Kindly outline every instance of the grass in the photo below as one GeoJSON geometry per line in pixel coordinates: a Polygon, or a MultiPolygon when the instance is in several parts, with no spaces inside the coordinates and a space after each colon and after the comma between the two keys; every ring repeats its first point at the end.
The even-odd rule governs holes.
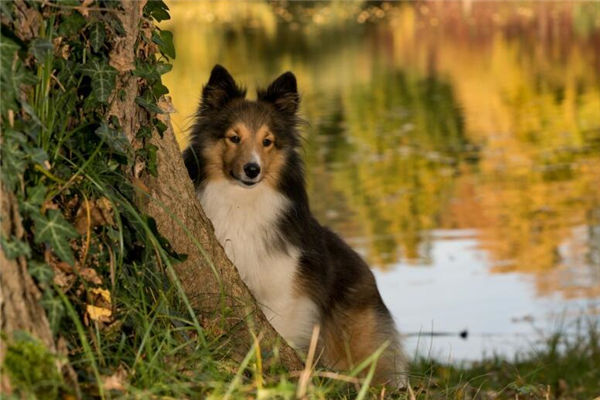
{"type": "MultiPolygon", "coordinates": [[[[29,93],[28,118],[17,115],[12,138],[9,131],[3,138],[8,144],[12,139],[19,151],[44,155],[43,159],[31,156],[27,165],[16,164],[19,180],[11,186],[20,200],[26,233],[30,271],[44,293],[42,300],[55,334],[66,347],[68,360],[76,376],[64,378],[51,374],[53,357],[32,338],[20,335],[8,339],[8,361],[4,366],[17,384],[14,398],[51,398],[78,395],[84,398],[296,398],[369,398],[389,396],[403,399],[472,398],[591,398],[600,394],[600,352],[598,347],[599,329],[591,324],[574,337],[559,333],[549,338],[546,347],[512,362],[494,358],[473,365],[453,366],[422,359],[411,363],[410,388],[396,394],[370,385],[378,352],[352,372],[333,372],[314,367],[315,352],[309,353],[305,371],[286,371],[277,361],[272,349],[264,348],[256,336],[241,359],[229,343],[234,332],[224,332],[197,316],[174,276],[172,266],[177,262],[147,216],[135,204],[135,189],[124,171],[132,165],[131,154],[119,148],[118,131],[107,142],[104,115],[96,110],[106,106],[100,101],[91,104],[76,93],[90,90],[90,79],[75,68],[75,63],[84,63],[90,47],[77,38],[84,26],[63,38],[70,40],[72,55],[68,62],[49,54],[41,58],[35,70],[36,83],[29,93]],[[83,214],[83,230],[69,243],[79,267],[68,266],[49,251],[47,244],[35,242],[34,216],[40,218],[47,209],[60,210],[66,221],[75,225],[83,214]],[[43,199],[33,201],[33,187],[40,187],[43,199]],[[365,379],[355,377],[364,370],[365,379]],[[16,131],[29,133],[22,137],[16,131]]],[[[66,17],[59,22],[50,17],[43,32],[49,41],[73,26],[66,17]]],[[[14,59],[12,53],[8,58],[13,69],[14,59]]]]}
{"type": "Polygon", "coordinates": [[[514,360],[507,360],[500,357],[493,357],[468,365],[446,365],[434,361],[422,359],[413,363],[412,368],[413,375],[421,377],[417,387],[425,398],[439,398],[445,396],[452,398],[545,398],[592,399],[600,395],[600,331],[597,323],[580,321],[574,334],[558,331],[546,338],[540,347],[523,354],[517,355],[514,360]]]}
{"type": "MultiPolygon", "coordinates": [[[[111,294],[116,310],[114,320],[109,323],[90,321],[84,326],[71,303],[67,307],[71,319],[64,322],[61,332],[71,345],[69,358],[78,375],[78,380],[84,397],[118,398],[210,398],[219,399],[256,398],[295,398],[299,392],[306,398],[372,398],[386,396],[403,399],[530,398],[592,399],[600,394],[600,331],[597,324],[582,322],[575,336],[558,332],[547,338],[544,346],[510,361],[495,357],[468,365],[448,365],[428,359],[419,359],[412,362],[410,369],[411,389],[394,394],[369,385],[368,380],[352,378],[352,374],[308,368],[304,377],[301,371],[286,371],[276,364],[263,365],[263,354],[270,350],[262,348],[259,340],[255,338],[243,360],[236,360],[227,345],[228,333],[204,331],[199,332],[195,322],[190,317],[180,291],[170,284],[163,271],[150,263],[143,265],[121,265],[111,294]]],[[[371,365],[367,363],[362,367],[372,373],[371,365]]],[[[67,394],[69,390],[63,383],[62,391],[67,394]]]]}

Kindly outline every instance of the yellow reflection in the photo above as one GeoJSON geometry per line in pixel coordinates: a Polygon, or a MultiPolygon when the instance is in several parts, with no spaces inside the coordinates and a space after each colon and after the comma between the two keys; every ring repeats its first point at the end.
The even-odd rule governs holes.
{"type": "Polygon", "coordinates": [[[257,85],[264,85],[288,68],[297,75],[303,99],[302,111],[307,120],[305,154],[313,209],[321,221],[331,224],[365,254],[370,263],[385,267],[400,259],[428,264],[431,229],[477,229],[496,272],[517,271],[535,275],[540,293],[560,291],[569,296],[600,295],[600,279],[579,283],[580,271],[589,271],[600,256],[599,240],[600,176],[600,3],[561,3],[439,2],[412,4],[386,4],[327,2],[283,6],[260,2],[177,2],[171,2],[172,19],[164,26],[174,32],[178,57],[171,72],[164,77],[178,111],[172,118],[182,146],[203,86],[214,63],[223,63],[252,93],[257,85]]]}

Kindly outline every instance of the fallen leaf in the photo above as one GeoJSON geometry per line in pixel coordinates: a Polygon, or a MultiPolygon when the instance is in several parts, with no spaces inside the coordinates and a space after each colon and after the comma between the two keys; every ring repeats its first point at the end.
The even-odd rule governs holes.
{"type": "Polygon", "coordinates": [[[90,229],[99,226],[107,226],[105,225],[113,226],[115,225],[112,206],[110,202],[106,197],[104,197],[91,201],[83,201],[78,210],[75,217],[74,226],[78,233],[82,234],[86,233],[89,222],[90,229]],[[89,213],[89,220],[88,217],[88,211],[89,213]]]}
{"type": "Polygon", "coordinates": [[[100,212],[105,223],[112,226],[115,226],[113,215],[113,211],[112,204],[109,199],[105,197],[101,197],[95,201],[96,207],[100,212]]]}
{"type": "Polygon", "coordinates": [[[111,322],[112,311],[109,309],[88,304],[86,306],[86,311],[90,319],[96,321],[108,323],[111,322]]]}
{"type": "Polygon", "coordinates": [[[67,289],[71,287],[76,279],[76,276],[73,274],[68,274],[58,269],[55,269],[55,273],[53,279],[53,283],[60,287],[64,289],[67,289]]]}
{"type": "Polygon", "coordinates": [[[95,284],[99,285],[103,282],[101,278],[98,274],[96,270],[92,268],[84,268],[79,271],[81,277],[86,281],[95,284]]]}
{"type": "Polygon", "coordinates": [[[110,376],[106,376],[102,377],[102,383],[105,390],[111,390],[124,391],[125,389],[124,384],[127,379],[128,375],[127,371],[120,365],[117,370],[114,374],[110,376]]]}
{"type": "Polygon", "coordinates": [[[102,299],[109,304],[111,304],[111,297],[110,293],[107,289],[99,288],[92,288],[91,290],[90,288],[90,293],[98,296],[102,299]]]}

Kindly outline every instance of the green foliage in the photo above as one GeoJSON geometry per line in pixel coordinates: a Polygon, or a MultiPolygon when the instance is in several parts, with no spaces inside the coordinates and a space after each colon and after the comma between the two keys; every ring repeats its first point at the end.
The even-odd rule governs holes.
{"type": "Polygon", "coordinates": [[[169,10],[168,6],[162,1],[151,0],[147,2],[144,8],[144,14],[152,17],[158,22],[165,20],[170,20],[169,10]]]}
{"type": "Polygon", "coordinates": [[[94,52],[99,52],[102,48],[104,46],[105,34],[104,28],[104,24],[100,22],[95,22],[97,23],[92,24],[89,30],[89,38],[91,46],[94,52]]]}
{"type": "Polygon", "coordinates": [[[91,79],[92,85],[92,93],[99,102],[107,103],[108,99],[115,87],[115,79],[118,72],[110,66],[106,60],[102,60],[92,59],[82,70],[83,74],[91,79]]]}
{"type": "MultiPolygon", "coordinates": [[[[14,387],[21,396],[32,396],[39,399],[53,399],[57,398],[59,389],[62,385],[62,378],[58,372],[55,365],[55,357],[42,343],[25,332],[19,331],[14,334],[14,337],[7,340],[8,345],[4,362],[3,369],[7,372],[14,387]]],[[[7,338],[2,338],[3,341],[7,338]]]]}
{"type": "Polygon", "coordinates": [[[45,243],[50,245],[54,252],[58,255],[60,259],[72,265],[75,261],[74,256],[69,244],[69,240],[78,236],[77,232],[74,229],[65,219],[60,211],[54,210],[49,210],[48,216],[38,215],[34,216],[35,228],[35,243],[45,243]]]}
{"type": "Polygon", "coordinates": [[[411,381],[416,387],[417,398],[474,398],[478,392],[482,399],[509,398],[520,398],[535,399],[546,398],[583,399],[594,398],[600,391],[600,348],[599,343],[600,325],[591,321],[581,320],[567,331],[559,330],[552,335],[544,339],[542,344],[527,353],[517,355],[513,361],[497,357],[493,357],[472,363],[447,365],[430,359],[418,359],[413,364],[411,381]]]}
{"type": "Polygon", "coordinates": [[[102,123],[98,129],[96,129],[95,134],[104,141],[114,153],[123,156],[127,156],[130,151],[130,146],[129,142],[122,132],[118,130],[110,128],[107,123],[102,123]]]}
{"type": "MultiPolygon", "coordinates": [[[[172,264],[186,257],[175,253],[150,220],[136,209],[135,187],[130,183],[131,169],[135,164],[137,173],[157,175],[157,148],[148,142],[154,135],[163,133],[167,127],[155,117],[163,111],[157,106],[158,98],[168,92],[160,77],[171,68],[165,55],[174,56],[172,37],[165,30],[155,34],[160,43],[152,44],[153,30],[143,31],[136,42],[137,54],[150,54],[137,59],[136,71],[118,70],[109,63],[109,54],[126,33],[111,9],[120,9],[121,2],[99,1],[85,13],[79,1],[55,3],[25,3],[26,10],[17,11],[14,3],[2,2],[3,21],[0,57],[2,99],[0,106],[2,127],[0,176],[3,186],[16,195],[25,233],[23,237],[0,237],[0,244],[8,258],[26,257],[29,272],[43,292],[41,300],[53,332],[67,341],[70,359],[87,394],[104,396],[100,373],[108,375],[123,363],[143,377],[131,384],[148,384],[150,375],[145,371],[157,365],[155,361],[148,363],[136,353],[152,345],[155,352],[164,347],[164,332],[171,331],[170,352],[178,355],[183,331],[203,338],[202,329],[180,297],[181,293],[164,273],[172,264]],[[141,84],[135,105],[146,121],[134,152],[116,117],[108,114],[110,103],[121,95],[117,87],[117,76],[120,83],[133,77],[141,84]],[[24,13],[44,12],[38,36],[30,40],[19,37],[17,20],[24,13]],[[126,327],[125,333],[93,318],[87,308],[91,306],[113,311],[119,318],[110,320],[126,327]],[[161,320],[151,327],[141,321],[152,315],[161,320]],[[108,299],[98,300],[98,293],[109,293],[108,299]],[[154,307],[160,298],[160,316],[154,307]],[[156,45],[160,48],[160,54],[151,54],[156,45]],[[182,322],[175,326],[173,316],[182,322]]],[[[66,390],[55,372],[45,371],[50,359],[34,342],[20,341],[10,351],[7,358],[13,379],[28,395],[55,398],[66,390]],[[40,364],[38,369],[27,367],[30,362],[40,364]]],[[[145,21],[167,19],[169,10],[162,1],[150,1],[145,8],[145,21]]]]}
{"type": "Polygon", "coordinates": [[[173,36],[171,32],[158,30],[153,32],[152,37],[152,41],[157,44],[162,54],[166,56],[171,58],[175,58],[175,48],[173,42],[173,36]]]}
{"type": "MultiPolygon", "coordinates": [[[[155,30],[147,37],[138,37],[137,46],[157,45],[160,53],[138,58],[134,71],[119,71],[109,64],[109,53],[126,32],[111,11],[121,6],[119,1],[94,1],[95,9],[84,14],[74,8],[82,5],[76,0],[57,3],[60,13],[47,3],[28,3],[45,13],[39,37],[31,41],[5,36],[18,16],[12,3],[0,2],[3,19],[3,36],[0,42],[2,147],[1,182],[18,198],[25,236],[0,237],[2,249],[10,257],[26,257],[29,272],[43,292],[41,301],[54,334],[66,340],[69,358],[85,397],[188,398],[220,397],[226,394],[233,398],[294,398],[298,382],[276,364],[263,365],[261,356],[271,350],[254,347],[240,364],[232,354],[229,339],[233,332],[222,332],[209,316],[200,324],[173,276],[173,265],[186,257],[176,253],[157,229],[155,221],[136,208],[136,194],[144,196],[130,183],[131,169],[143,165],[142,174],[157,175],[157,149],[149,140],[168,129],[157,117],[162,111],[157,104],[160,96],[168,92],[160,77],[171,69],[167,58],[176,56],[170,32],[155,30]],[[134,103],[147,118],[136,134],[140,146],[132,149],[116,117],[109,115],[110,102],[119,97],[118,82],[134,78],[141,84],[134,103]],[[123,391],[104,389],[101,382],[123,370],[123,391]],[[88,305],[110,311],[107,320],[95,320],[88,311],[88,305]],[[74,265],[71,269],[59,260],[74,265]]],[[[417,398],[461,397],[466,391],[476,397],[479,384],[497,395],[542,395],[543,383],[559,389],[562,370],[573,384],[597,388],[598,334],[562,353],[552,346],[529,361],[511,364],[491,361],[486,365],[461,368],[433,363],[414,365],[411,380],[417,387],[417,398]],[[553,370],[546,365],[560,365],[560,371],[553,370]]],[[[443,102],[434,102],[434,97],[451,100],[453,95],[442,81],[413,82],[410,77],[392,76],[379,82],[385,89],[390,81],[406,86],[406,95],[389,98],[392,105],[408,106],[431,94],[431,103],[416,106],[430,113],[411,116],[409,122],[422,125],[426,134],[420,141],[428,150],[449,151],[464,141],[461,118],[443,102]],[[448,147],[436,148],[437,137],[448,137],[448,147]]],[[[54,357],[35,340],[26,337],[17,339],[9,349],[5,366],[25,396],[56,398],[68,390],[54,368],[54,357]]],[[[309,397],[320,398],[379,397],[377,388],[354,388],[336,379],[310,376],[309,397]]],[[[147,1],[143,18],[159,21],[169,18],[167,6],[161,1],[147,1]]],[[[367,92],[351,93],[358,101],[373,102],[367,92]]],[[[380,114],[371,118],[377,123],[386,123],[380,114]]],[[[410,398],[407,393],[399,393],[398,398],[410,398]]],[[[573,389],[571,398],[582,394],[573,389]]]]}
{"type": "Polygon", "coordinates": [[[22,241],[17,238],[13,236],[9,239],[3,236],[0,236],[0,244],[5,254],[8,259],[14,259],[21,256],[25,256],[30,257],[31,253],[31,250],[27,242],[22,241]]]}
{"type": "Polygon", "coordinates": [[[30,47],[30,53],[36,58],[37,62],[42,63],[46,61],[47,57],[49,57],[53,50],[53,46],[49,39],[43,38],[37,38],[31,42],[30,47]]]}

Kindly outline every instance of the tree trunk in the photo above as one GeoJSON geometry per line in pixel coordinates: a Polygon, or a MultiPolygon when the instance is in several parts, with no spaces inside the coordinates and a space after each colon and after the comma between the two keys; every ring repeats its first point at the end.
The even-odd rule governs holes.
{"type": "MultiPolygon", "coordinates": [[[[4,360],[8,346],[14,333],[18,331],[25,331],[42,342],[50,352],[55,353],[56,348],[45,312],[39,302],[41,294],[28,272],[25,257],[9,260],[1,246],[0,249],[0,317],[0,331],[5,335],[0,342],[0,393],[8,393],[12,390],[8,375],[4,370],[4,360]]],[[[23,235],[23,229],[17,208],[17,203],[13,194],[4,190],[4,186],[0,184],[0,209],[2,217],[1,226],[3,236],[7,238],[15,237],[21,239],[23,235]]]]}
{"type": "MultiPolygon", "coordinates": [[[[250,348],[253,333],[261,337],[261,348],[269,350],[277,346],[281,363],[290,370],[300,370],[303,365],[298,356],[273,329],[216,238],[211,223],[203,212],[184,164],[167,114],[163,114],[162,120],[168,127],[162,139],[154,135],[151,143],[158,147],[157,156],[158,176],[138,176],[138,168],[134,168],[132,180],[140,190],[140,208],[156,220],[158,230],[171,244],[176,252],[188,255],[187,259],[174,267],[185,292],[204,325],[225,333],[233,351],[244,353],[250,348]]],[[[134,102],[139,93],[138,80],[128,72],[133,68],[135,57],[135,42],[141,28],[142,10],[145,2],[122,1],[124,12],[119,16],[126,32],[126,40],[111,53],[111,60],[119,60],[122,64],[117,68],[120,72],[115,93],[123,90],[124,95],[116,96],[108,115],[116,115],[127,137],[135,148],[140,147],[135,135],[147,119],[147,112],[134,102]]],[[[171,108],[169,100],[164,99],[160,105],[167,112],[171,108]]]]}

